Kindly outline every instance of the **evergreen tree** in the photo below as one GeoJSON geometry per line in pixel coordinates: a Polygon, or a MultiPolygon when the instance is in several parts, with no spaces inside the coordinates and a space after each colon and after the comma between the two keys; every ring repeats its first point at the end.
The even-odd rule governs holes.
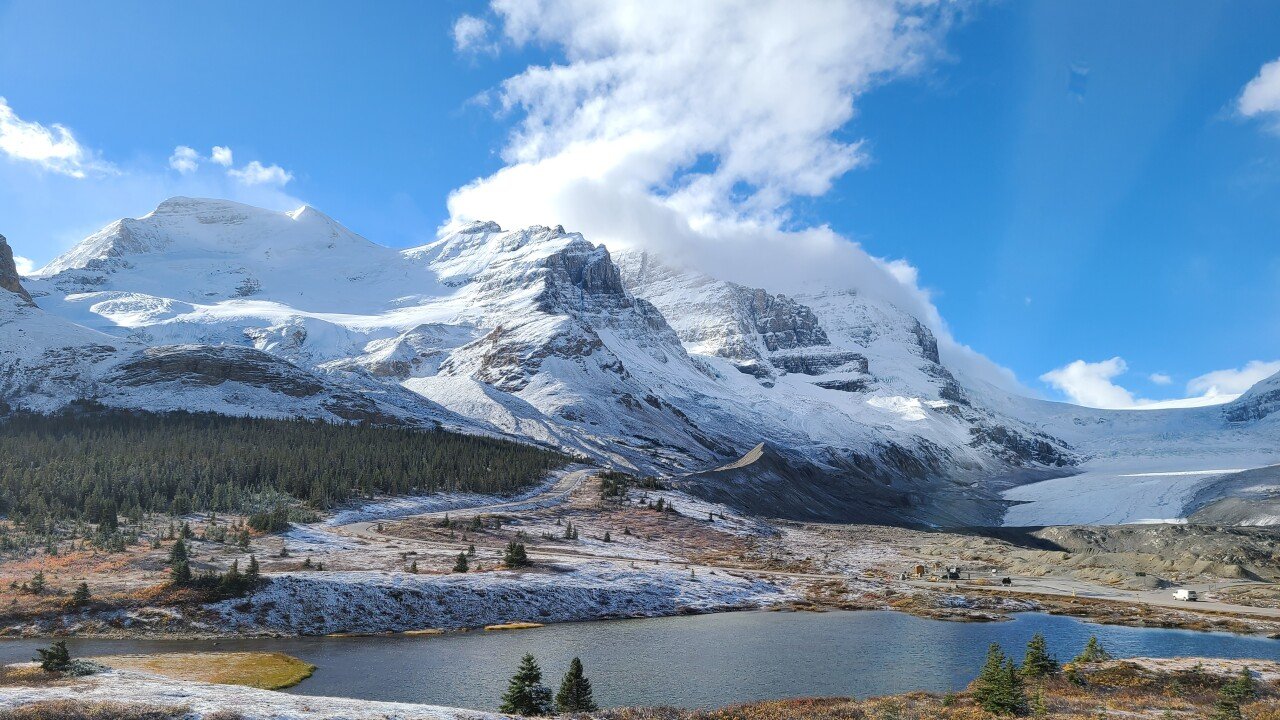
{"type": "Polygon", "coordinates": [[[513,540],[507,544],[504,554],[504,564],[509,567],[513,568],[526,566],[530,564],[530,560],[528,559],[525,546],[513,540]]]}
{"type": "Polygon", "coordinates": [[[611,537],[609,531],[605,531],[603,538],[604,542],[608,543],[612,542],[611,537]]]}
{"type": "Polygon", "coordinates": [[[261,579],[260,566],[254,555],[250,555],[249,561],[245,573],[245,583],[247,587],[251,589],[257,586],[261,579]]]}
{"type": "Polygon", "coordinates": [[[417,574],[419,571],[418,565],[415,558],[411,563],[409,569],[409,573],[417,574]]]}
{"type": "Polygon", "coordinates": [[[1210,720],[1243,720],[1240,704],[1238,701],[1221,693],[1213,705],[1213,710],[1210,716],[1210,720]]]}
{"type": "Polygon", "coordinates": [[[1102,646],[1095,635],[1091,635],[1082,651],[1073,661],[1077,663],[1094,663],[1103,662],[1111,659],[1111,655],[1102,646]]]}
{"type": "Polygon", "coordinates": [[[509,682],[508,688],[502,699],[501,712],[529,716],[549,715],[552,710],[552,702],[551,691],[541,684],[542,677],[540,668],[532,654],[526,654],[522,659],[519,669],[509,682]]]}
{"type": "Polygon", "coordinates": [[[992,643],[989,647],[986,661],[978,677],[974,683],[973,696],[980,706],[992,713],[1000,715],[1022,714],[1026,711],[1027,705],[1022,678],[1018,669],[1011,659],[1007,658],[998,644],[992,643]]]}
{"type": "Polygon", "coordinates": [[[30,583],[30,591],[34,594],[41,594],[46,588],[46,581],[42,570],[37,570],[30,583]]]}
{"type": "Polygon", "coordinates": [[[584,675],[583,666],[579,658],[575,657],[571,662],[569,670],[565,675],[555,698],[556,711],[563,714],[568,713],[584,713],[599,710],[593,699],[591,683],[584,675]]]}
{"type": "Polygon", "coordinates": [[[1253,699],[1257,696],[1257,688],[1251,672],[1248,667],[1243,667],[1237,677],[1227,683],[1221,690],[1222,696],[1240,703],[1246,702],[1253,699]]]}
{"type": "Polygon", "coordinates": [[[468,570],[468,564],[466,552],[460,552],[457,557],[453,570],[454,573],[466,573],[468,570]]]}
{"type": "Polygon", "coordinates": [[[91,596],[90,590],[86,582],[82,581],[77,587],[73,594],[71,602],[74,607],[81,607],[89,603],[91,596]]]}
{"type": "Polygon", "coordinates": [[[1037,632],[1028,643],[1022,667],[1023,674],[1028,677],[1043,677],[1057,672],[1059,668],[1059,662],[1048,652],[1046,640],[1043,634],[1037,632]]]}
{"type": "Polygon", "coordinates": [[[171,549],[168,562],[172,565],[181,562],[190,560],[188,554],[184,540],[179,538],[171,549]]]}
{"type": "Polygon", "coordinates": [[[171,580],[174,585],[184,585],[189,584],[192,580],[192,573],[189,564],[187,560],[181,560],[171,566],[171,580]]]}
{"type": "Polygon", "coordinates": [[[68,670],[71,664],[71,659],[65,641],[55,641],[48,649],[37,649],[37,657],[32,659],[40,662],[40,667],[44,670],[54,672],[62,672],[68,670]]]}
{"type": "Polygon", "coordinates": [[[245,588],[245,584],[244,577],[241,573],[238,566],[238,560],[233,560],[232,565],[222,577],[220,583],[221,589],[224,594],[232,596],[240,596],[244,594],[245,588]]]}

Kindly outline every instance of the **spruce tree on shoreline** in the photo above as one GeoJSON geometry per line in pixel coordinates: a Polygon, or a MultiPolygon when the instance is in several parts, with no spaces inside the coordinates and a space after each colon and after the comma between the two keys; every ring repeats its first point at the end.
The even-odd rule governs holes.
{"type": "Polygon", "coordinates": [[[989,647],[986,661],[978,677],[974,682],[973,696],[976,702],[987,711],[999,715],[1015,715],[1024,714],[1027,709],[1027,703],[1022,676],[1016,664],[1004,654],[999,644],[993,642],[989,647]]]}
{"type": "Polygon", "coordinates": [[[1035,633],[1028,643],[1022,666],[1022,674],[1027,677],[1042,677],[1056,673],[1059,669],[1059,662],[1048,652],[1046,639],[1042,633],[1035,633]]]}
{"type": "Polygon", "coordinates": [[[599,709],[593,699],[591,683],[585,676],[582,663],[578,657],[574,657],[555,697],[556,711],[561,714],[593,712],[599,709]]]}
{"type": "Polygon", "coordinates": [[[542,673],[533,655],[527,653],[522,659],[519,669],[509,682],[508,688],[502,699],[501,712],[529,716],[542,716],[550,714],[552,710],[552,700],[551,691],[541,684],[542,673]]]}

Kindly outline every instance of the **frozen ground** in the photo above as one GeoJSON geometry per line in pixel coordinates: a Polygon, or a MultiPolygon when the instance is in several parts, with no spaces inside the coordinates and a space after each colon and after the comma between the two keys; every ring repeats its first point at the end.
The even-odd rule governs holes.
{"type": "Polygon", "coordinates": [[[370,572],[296,572],[273,576],[270,585],[246,599],[208,606],[224,620],[226,630],[285,632],[312,635],[340,632],[378,632],[433,628],[453,629],[516,621],[557,622],[619,617],[663,616],[772,605],[790,599],[790,594],[771,583],[732,576],[722,571],[691,576],[689,572],[667,567],[622,568],[608,563],[594,562],[565,566],[546,566],[533,570],[440,575],[370,572]]]}
{"type": "Polygon", "coordinates": [[[544,493],[554,485],[567,471],[558,471],[548,475],[543,482],[516,495],[506,496],[471,493],[438,493],[381,499],[341,509],[325,520],[325,525],[338,526],[361,522],[393,519],[426,513],[443,512],[500,504],[520,502],[544,493]]]}
{"type": "Polygon", "coordinates": [[[417,704],[377,702],[345,698],[302,696],[238,686],[182,681],[139,672],[109,670],[62,685],[0,688],[0,709],[12,709],[40,701],[63,700],[154,705],[161,707],[186,707],[189,711],[188,720],[201,720],[215,716],[219,711],[235,713],[248,720],[496,720],[505,716],[468,710],[417,704]]]}

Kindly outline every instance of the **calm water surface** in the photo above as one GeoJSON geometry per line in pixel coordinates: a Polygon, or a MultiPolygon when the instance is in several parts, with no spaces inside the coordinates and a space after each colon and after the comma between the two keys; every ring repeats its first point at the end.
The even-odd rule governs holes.
{"type": "MultiPolygon", "coordinates": [[[[459,633],[428,637],[302,638],[205,641],[69,640],[73,655],[204,650],[274,650],[297,656],[319,666],[314,676],[289,692],[493,709],[524,652],[534,653],[544,670],[544,682],[554,690],[572,657],[581,656],[600,705],[663,705],[711,707],[753,700],[806,695],[878,695],[920,689],[942,692],[962,688],[976,675],[989,643],[998,642],[1018,657],[1031,634],[1042,631],[1059,659],[1070,659],[1094,633],[1115,656],[1200,656],[1280,660],[1280,641],[1218,633],[1092,625],[1071,618],[1025,613],[1008,622],[976,624],[935,621],[893,612],[868,611],[813,613],[743,612],[696,616],[561,624],[521,631],[459,633]]],[[[0,662],[25,660],[48,641],[0,641],[0,662]]]]}

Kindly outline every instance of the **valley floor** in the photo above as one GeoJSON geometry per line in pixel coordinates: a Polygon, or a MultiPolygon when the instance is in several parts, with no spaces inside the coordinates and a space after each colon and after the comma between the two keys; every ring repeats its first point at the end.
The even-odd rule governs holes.
{"type": "Polygon", "coordinates": [[[439,496],[368,501],[281,534],[255,534],[247,548],[200,538],[218,527],[201,515],[187,518],[195,537],[189,540],[193,571],[224,571],[235,560],[243,567],[252,553],[268,582],[246,598],[216,601],[167,588],[169,540],[152,547],[148,539],[111,553],[79,546],[53,555],[39,549],[13,553],[0,565],[0,620],[7,635],[153,636],[310,635],[463,629],[508,622],[548,622],[671,615],[773,607],[901,610],[934,618],[971,621],[1000,620],[1013,611],[1041,610],[1121,624],[1280,634],[1280,597],[1275,590],[1280,564],[1274,549],[1280,530],[1153,525],[1116,528],[1051,528],[1032,534],[1010,530],[998,536],[874,526],[770,523],[668,489],[631,488],[622,496],[608,496],[592,468],[572,467],[518,497],[439,496]],[[524,569],[504,566],[503,551],[511,541],[524,544],[532,564],[524,569]],[[69,592],[83,580],[94,596],[85,607],[69,607],[69,592]],[[1198,589],[1203,603],[1180,603],[1171,599],[1173,586],[1198,589]],[[962,567],[962,579],[943,580],[945,567],[962,567]],[[37,594],[28,585],[38,571],[47,586],[37,594]],[[461,555],[468,571],[452,572],[461,555]]]}

